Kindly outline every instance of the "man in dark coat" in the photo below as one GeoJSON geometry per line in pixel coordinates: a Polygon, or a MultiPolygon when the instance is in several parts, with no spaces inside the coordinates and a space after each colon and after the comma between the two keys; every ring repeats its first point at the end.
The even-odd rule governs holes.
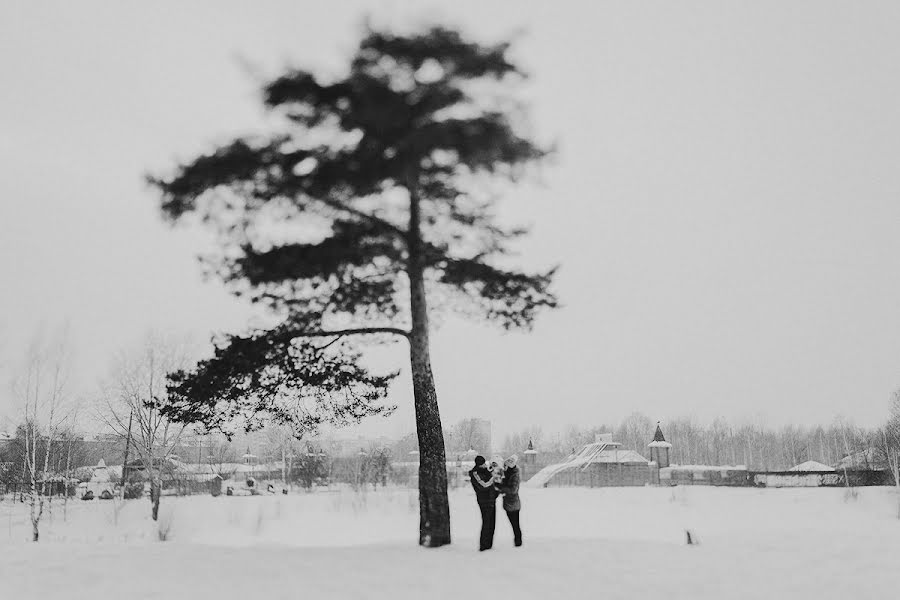
{"type": "Polygon", "coordinates": [[[470,479],[476,495],[476,499],[481,513],[482,521],[479,549],[483,551],[492,548],[496,517],[496,500],[499,494],[495,488],[492,474],[485,465],[486,459],[481,455],[475,457],[475,467],[469,471],[470,479]]]}
{"type": "Polygon", "coordinates": [[[521,501],[518,494],[520,482],[520,473],[517,466],[517,458],[515,454],[503,461],[505,468],[503,478],[498,487],[499,491],[503,494],[503,500],[502,505],[507,515],[514,534],[514,545],[518,547],[522,545],[522,533],[520,528],[519,517],[521,506],[521,501]]]}

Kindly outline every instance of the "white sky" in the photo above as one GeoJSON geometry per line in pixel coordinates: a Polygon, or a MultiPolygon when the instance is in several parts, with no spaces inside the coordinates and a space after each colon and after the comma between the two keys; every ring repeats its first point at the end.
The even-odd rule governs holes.
{"type": "MultiPolygon", "coordinates": [[[[522,262],[535,267],[561,262],[558,289],[566,308],[541,318],[534,333],[520,336],[450,320],[433,338],[433,358],[444,422],[475,415],[494,420],[496,436],[537,422],[552,428],[616,421],[636,409],[656,418],[692,413],[698,418],[764,419],[771,424],[829,422],[840,413],[866,426],[882,420],[890,392],[900,386],[900,87],[900,4],[892,2],[774,1],[736,2],[358,2],[4,2],[0,6],[0,350],[8,380],[22,346],[39,325],[69,321],[77,351],[77,383],[88,396],[116,349],[132,344],[151,327],[199,337],[243,327],[251,311],[214,284],[200,281],[197,234],[164,226],[143,176],[261,125],[263,115],[248,63],[274,74],[284,65],[337,68],[353,48],[365,12],[380,23],[436,20],[461,27],[487,41],[524,29],[515,55],[534,76],[525,91],[537,133],[560,142],[560,154],[539,188],[523,190],[504,203],[509,214],[536,225],[522,262]]],[[[408,369],[393,390],[401,412],[368,428],[393,435],[412,429],[408,369]]],[[[16,412],[6,383],[0,384],[0,414],[16,412]]],[[[383,358],[407,369],[403,346],[383,358]]]]}

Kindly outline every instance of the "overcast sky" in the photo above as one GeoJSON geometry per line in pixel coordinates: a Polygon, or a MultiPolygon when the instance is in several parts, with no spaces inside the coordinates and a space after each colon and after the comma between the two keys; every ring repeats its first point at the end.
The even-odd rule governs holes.
{"type": "MultiPolygon", "coordinates": [[[[252,312],[214,283],[204,283],[194,257],[201,244],[197,232],[164,225],[143,176],[264,124],[254,69],[271,75],[289,64],[335,70],[350,55],[366,12],[378,23],[439,22],[460,27],[487,42],[522,31],[514,55],[533,76],[520,95],[530,103],[536,134],[559,142],[560,152],[542,180],[505,199],[504,213],[536,226],[521,259],[529,267],[562,264],[557,287],[565,308],[541,318],[533,334],[509,334],[449,319],[433,337],[433,359],[444,423],[475,415],[493,420],[497,436],[535,423],[553,428],[616,421],[638,409],[656,420],[678,415],[785,423],[827,423],[840,414],[870,426],[884,418],[890,393],[900,385],[900,4],[895,2],[769,1],[739,2],[345,2],[0,2],[0,354],[3,358],[0,414],[16,415],[8,384],[24,345],[40,325],[71,324],[78,388],[88,397],[115,353],[152,328],[207,338],[212,332],[241,330],[252,312]]],[[[366,429],[394,435],[413,429],[406,349],[399,346],[378,361],[405,368],[392,393],[401,409],[395,417],[366,429]]]]}

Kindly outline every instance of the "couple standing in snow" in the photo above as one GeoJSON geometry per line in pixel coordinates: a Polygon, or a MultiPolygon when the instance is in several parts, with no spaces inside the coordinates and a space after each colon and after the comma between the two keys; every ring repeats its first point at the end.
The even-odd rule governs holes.
{"type": "Polygon", "coordinates": [[[493,460],[488,468],[484,456],[476,456],[474,468],[469,472],[482,518],[482,524],[479,549],[483,551],[492,548],[496,519],[496,500],[499,494],[503,495],[503,508],[506,512],[513,531],[515,546],[522,546],[522,535],[519,523],[521,503],[518,493],[520,480],[516,454],[503,461],[493,460]]]}

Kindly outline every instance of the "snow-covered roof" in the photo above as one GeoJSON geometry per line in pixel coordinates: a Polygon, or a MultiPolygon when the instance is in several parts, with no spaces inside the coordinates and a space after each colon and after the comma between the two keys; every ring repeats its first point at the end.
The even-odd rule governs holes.
{"type": "Polygon", "coordinates": [[[647,459],[638,453],[632,450],[623,450],[618,448],[622,445],[615,442],[596,442],[591,444],[587,444],[570,459],[573,464],[583,465],[590,463],[648,463],[647,459]]]}
{"type": "Polygon", "coordinates": [[[660,422],[657,422],[657,426],[655,432],[652,442],[666,442],[660,426],[660,422]]]}
{"type": "Polygon", "coordinates": [[[789,471],[810,472],[833,472],[835,469],[825,464],[815,461],[810,460],[797,465],[789,469],[789,471]]]}
{"type": "Polygon", "coordinates": [[[101,458],[97,465],[94,469],[91,479],[92,482],[110,482],[110,474],[104,460],[101,458]]]}
{"type": "Polygon", "coordinates": [[[837,465],[837,469],[883,469],[887,467],[883,454],[875,448],[869,448],[852,454],[841,459],[837,465]]]}
{"type": "Polygon", "coordinates": [[[648,445],[649,448],[672,448],[672,444],[666,441],[660,426],[660,422],[657,422],[657,426],[652,440],[648,445]]]}

